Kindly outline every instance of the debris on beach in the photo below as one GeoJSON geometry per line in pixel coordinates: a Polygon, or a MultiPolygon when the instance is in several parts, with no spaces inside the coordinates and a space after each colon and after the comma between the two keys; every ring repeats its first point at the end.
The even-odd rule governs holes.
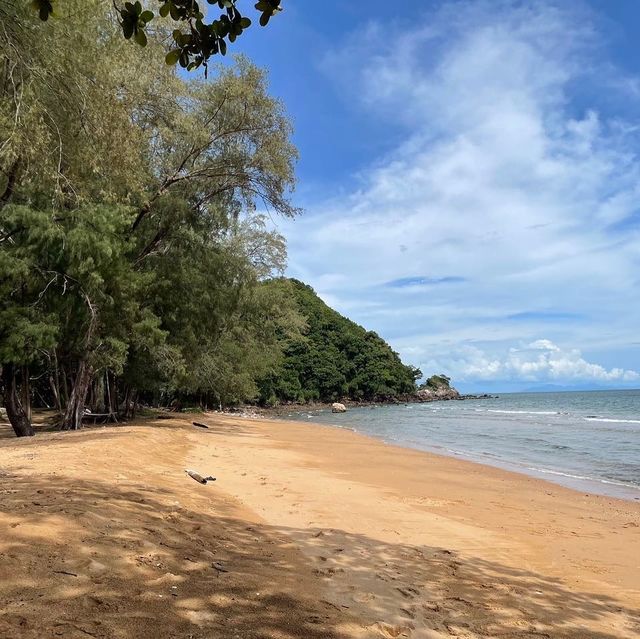
{"type": "Polygon", "coordinates": [[[205,429],[207,429],[210,427],[205,424],[200,422],[194,421],[193,420],[192,424],[197,427],[205,429]]]}
{"type": "Polygon", "coordinates": [[[217,479],[211,476],[205,477],[201,475],[195,471],[187,469],[185,471],[191,478],[200,483],[204,485],[208,483],[208,481],[214,481],[217,479]]]}

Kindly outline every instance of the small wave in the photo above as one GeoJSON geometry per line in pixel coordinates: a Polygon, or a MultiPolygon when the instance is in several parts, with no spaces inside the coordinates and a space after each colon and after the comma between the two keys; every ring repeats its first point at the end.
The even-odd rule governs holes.
{"type": "Polygon", "coordinates": [[[632,483],[617,481],[601,478],[589,476],[573,474],[554,470],[535,467],[527,467],[528,470],[544,474],[548,474],[586,481],[601,483],[640,490],[640,486],[632,483]]]}
{"type": "Polygon", "coordinates": [[[640,420],[628,419],[620,419],[608,418],[594,417],[588,416],[583,418],[587,421],[590,421],[608,423],[625,423],[640,424],[640,420]]]}
{"type": "MultiPolygon", "coordinates": [[[[472,458],[477,458],[477,453],[475,456],[474,454],[463,451],[455,450],[457,449],[444,448],[446,451],[455,455],[460,456],[472,458]]],[[[443,447],[439,447],[437,448],[441,448],[443,447]]]]}
{"type": "Polygon", "coordinates": [[[488,409],[487,412],[493,413],[508,414],[515,414],[538,415],[557,415],[561,413],[555,411],[534,411],[512,410],[488,409]]]}

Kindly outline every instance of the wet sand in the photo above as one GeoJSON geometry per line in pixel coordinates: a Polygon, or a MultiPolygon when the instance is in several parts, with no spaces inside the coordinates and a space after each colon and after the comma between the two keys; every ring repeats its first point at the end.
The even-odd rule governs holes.
{"type": "Polygon", "coordinates": [[[0,637],[259,638],[477,637],[599,639],[640,637],[640,504],[576,492],[540,480],[468,462],[396,447],[342,429],[291,422],[246,420],[210,414],[195,417],[210,429],[195,428],[188,416],[71,433],[41,434],[30,440],[0,438],[0,637]],[[203,487],[185,474],[186,467],[218,479],[203,487]]]}

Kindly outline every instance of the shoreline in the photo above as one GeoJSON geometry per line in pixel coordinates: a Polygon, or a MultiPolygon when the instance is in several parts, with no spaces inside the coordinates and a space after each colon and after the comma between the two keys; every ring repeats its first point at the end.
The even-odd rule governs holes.
{"type": "MultiPolygon", "coordinates": [[[[395,406],[414,404],[428,404],[440,402],[451,402],[498,399],[500,395],[486,394],[463,394],[444,396],[435,396],[428,398],[420,397],[416,395],[407,395],[392,399],[382,400],[370,400],[362,401],[346,399],[336,400],[337,403],[341,403],[348,409],[395,406]]],[[[298,403],[285,403],[274,406],[263,406],[246,404],[221,410],[203,411],[223,415],[237,415],[242,417],[253,418],[257,416],[267,417],[281,415],[287,413],[299,413],[305,411],[315,411],[326,410],[331,411],[334,402],[313,401],[302,404],[298,403]]],[[[455,389],[451,390],[457,393],[455,389]]]]}
{"type": "MultiPolygon", "coordinates": [[[[272,419],[279,419],[323,426],[329,426],[354,432],[367,437],[371,437],[386,444],[454,459],[499,469],[509,472],[539,479],[548,483],[565,487],[580,493],[586,492],[629,501],[640,502],[640,486],[609,479],[576,474],[561,468],[544,468],[532,466],[528,462],[505,459],[486,453],[451,449],[439,444],[405,442],[401,439],[392,439],[369,432],[359,424],[347,424],[315,422],[313,412],[331,413],[331,406],[318,406],[309,410],[308,421],[304,419],[306,411],[287,411],[289,416],[283,419],[282,414],[273,416],[266,414],[263,418],[272,419]]],[[[351,408],[366,408],[369,406],[355,406],[351,408]]],[[[362,415],[362,422],[366,422],[366,415],[362,415]]]]}
{"type": "Polygon", "coordinates": [[[397,446],[344,428],[284,420],[245,419],[209,413],[94,427],[75,433],[44,433],[26,440],[0,439],[0,467],[4,476],[0,518],[0,635],[33,638],[44,636],[134,636],[147,639],[179,636],[308,639],[438,639],[501,636],[523,639],[630,639],[640,634],[640,504],[599,495],[585,495],[547,481],[477,463],[397,446]],[[185,467],[218,479],[203,487],[185,474],[185,467]],[[193,419],[207,424],[207,430],[192,426],[193,419]]]}
{"type": "MultiPolygon", "coordinates": [[[[586,478],[584,484],[580,484],[581,478],[567,476],[567,479],[576,479],[576,486],[568,485],[562,481],[555,481],[547,477],[544,471],[536,471],[536,469],[518,469],[514,463],[511,467],[507,461],[502,465],[498,463],[491,463],[461,452],[442,452],[447,449],[435,447],[420,448],[398,441],[391,441],[363,431],[349,425],[343,425],[300,420],[295,418],[287,419],[276,417],[259,418],[284,425],[293,423],[301,427],[322,428],[351,433],[358,436],[376,443],[403,451],[420,454],[443,461],[452,460],[463,465],[484,469],[489,472],[497,471],[513,478],[525,478],[539,482],[549,488],[559,488],[569,491],[575,495],[615,500],[640,506],[640,486],[637,490],[626,484],[620,484],[621,488],[629,487],[629,492],[623,491],[626,495],[584,490],[586,486],[597,486],[598,480],[586,478]]],[[[236,417],[230,414],[225,415],[232,419],[259,419],[255,418],[236,417]]]]}
{"type": "Polygon", "coordinates": [[[393,441],[373,435],[353,427],[334,424],[324,424],[312,421],[304,422],[292,418],[290,421],[316,426],[324,426],[347,430],[381,442],[385,444],[449,459],[453,459],[493,469],[498,469],[513,474],[533,478],[555,486],[560,486],[578,493],[592,493],[599,496],[634,502],[640,502],[640,488],[630,484],[626,484],[583,476],[578,476],[551,469],[540,469],[494,458],[493,460],[486,459],[479,454],[475,454],[451,450],[436,446],[417,447],[398,441],[393,441]],[[602,484],[616,488],[606,491],[602,484]]]}

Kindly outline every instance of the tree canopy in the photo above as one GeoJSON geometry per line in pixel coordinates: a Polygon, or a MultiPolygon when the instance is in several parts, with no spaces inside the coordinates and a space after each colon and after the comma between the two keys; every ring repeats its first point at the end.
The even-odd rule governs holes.
{"type": "Polygon", "coordinates": [[[331,310],[303,283],[281,279],[286,265],[286,244],[270,223],[273,215],[292,217],[299,213],[292,200],[297,152],[291,141],[291,126],[281,104],[269,95],[265,73],[240,56],[232,66],[218,66],[214,79],[185,80],[174,66],[152,64],[167,49],[161,39],[150,39],[146,48],[133,48],[122,37],[120,24],[107,1],[64,0],[65,20],[41,22],[27,5],[16,1],[0,4],[0,384],[4,406],[17,435],[32,435],[31,403],[51,407],[60,428],[76,429],[92,415],[111,420],[132,415],[140,404],[178,408],[191,405],[210,406],[336,398],[381,399],[412,392],[420,372],[403,364],[384,341],[331,310]]]}
{"type": "Polygon", "coordinates": [[[39,25],[27,6],[15,4],[0,33],[0,354],[4,402],[18,434],[31,434],[28,425],[30,398],[59,409],[61,426],[78,429],[86,406],[103,413],[127,412],[139,399],[177,404],[193,397],[209,403],[230,403],[257,397],[257,380],[279,356],[277,334],[295,329],[297,318],[287,301],[266,295],[260,282],[283,270],[287,254],[283,239],[269,227],[263,210],[290,217],[298,212],[291,202],[296,151],[290,141],[291,127],[279,102],[268,96],[265,74],[243,58],[217,71],[215,81],[184,81],[173,68],[147,64],[163,46],[158,41],[135,51],[122,38],[108,5],[89,6],[82,0],[64,0],[69,13],[64,23],[39,25]]]}

